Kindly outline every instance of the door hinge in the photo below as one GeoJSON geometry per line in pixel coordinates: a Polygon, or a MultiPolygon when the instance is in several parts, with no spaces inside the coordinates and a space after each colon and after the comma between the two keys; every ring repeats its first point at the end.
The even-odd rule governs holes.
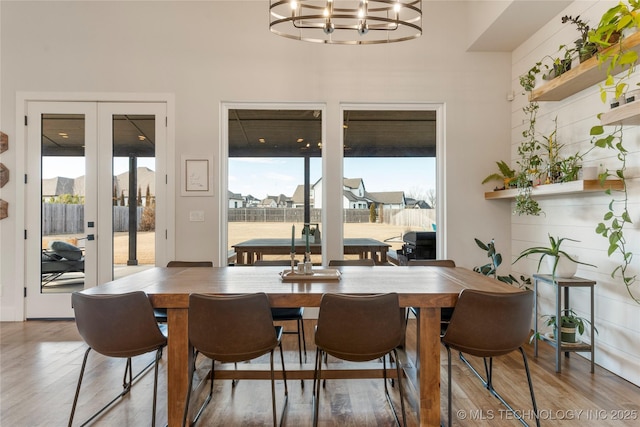
{"type": "Polygon", "coordinates": [[[24,287],[24,298],[28,297],[27,296],[27,287],[24,287]]]}
{"type": "Polygon", "coordinates": [[[165,116],[165,127],[169,126],[168,125],[168,118],[169,117],[165,116]]]}
{"type": "Polygon", "coordinates": [[[27,126],[28,124],[28,118],[26,114],[24,117],[24,125],[27,126]]]}
{"type": "Polygon", "coordinates": [[[25,228],[24,233],[24,239],[27,240],[27,231],[25,228]]]}
{"type": "Polygon", "coordinates": [[[169,239],[168,238],[168,231],[169,230],[165,229],[165,240],[169,239]]]}
{"type": "Polygon", "coordinates": [[[26,173],[24,176],[24,184],[27,184],[28,182],[28,176],[26,173]]]}

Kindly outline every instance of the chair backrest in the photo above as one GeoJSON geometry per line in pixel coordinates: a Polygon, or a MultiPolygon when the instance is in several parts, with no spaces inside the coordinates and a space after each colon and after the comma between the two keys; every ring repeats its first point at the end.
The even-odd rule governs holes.
{"type": "Polygon", "coordinates": [[[189,339],[192,345],[200,352],[209,358],[223,362],[238,362],[252,359],[267,353],[277,346],[278,342],[273,322],[269,300],[265,293],[256,293],[243,295],[212,295],[194,294],[190,295],[188,320],[189,324],[189,339]]]}
{"type": "Polygon", "coordinates": [[[131,357],[146,353],[166,344],[167,340],[160,330],[156,322],[152,306],[146,294],[141,291],[115,295],[88,295],[77,292],[72,294],[72,305],[74,309],[77,328],[84,341],[94,350],[104,355],[112,357],[131,357]]]}
{"type": "Polygon", "coordinates": [[[450,323],[442,339],[443,343],[462,352],[481,357],[499,356],[515,350],[528,340],[531,329],[532,314],[534,297],[532,290],[504,293],[488,292],[466,289],[461,292],[456,305],[450,323]]]}
{"type": "MultiPolygon", "coordinates": [[[[258,260],[254,261],[253,266],[291,266],[291,261],[289,260],[258,260]]],[[[297,264],[297,260],[294,260],[294,264],[297,264]]]]}
{"type": "Polygon", "coordinates": [[[410,266],[430,266],[443,267],[447,267],[451,268],[456,267],[455,261],[447,259],[409,259],[407,265],[410,266]]]}
{"type": "Polygon", "coordinates": [[[315,336],[315,343],[329,354],[344,360],[353,361],[366,361],[373,360],[386,354],[402,343],[404,336],[404,321],[403,314],[399,309],[399,301],[396,293],[358,296],[339,294],[327,294],[323,295],[320,305],[315,336]]]}
{"type": "Polygon", "coordinates": [[[328,265],[331,266],[375,266],[375,263],[373,259],[352,259],[350,260],[330,260],[328,265]]]}
{"type": "Polygon", "coordinates": [[[209,261],[172,261],[168,262],[167,267],[213,267],[213,262],[209,261]]]}

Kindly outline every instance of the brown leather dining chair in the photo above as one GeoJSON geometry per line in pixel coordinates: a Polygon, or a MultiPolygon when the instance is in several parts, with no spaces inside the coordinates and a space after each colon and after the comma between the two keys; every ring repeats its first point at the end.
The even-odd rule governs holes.
{"type": "Polygon", "coordinates": [[[167,340],[154,318],[152,306],[144,292],[139,291],[116,295],[87,295],[76,292],[71,295],[77,328],[82,338],[89,346],[84,355],[68,425],[72,427],[88,357],[91,350],[108,357],[127,358],[122,392],[81,425],[89,423],[119,399],[129,393],[134,381],[151,366],[155,366],[154,375],[152,426],[155,426],[158,367],[163,347],[167,344],[167,340]],[[154,351],[156,359],[137,375],[133,376],[131,358],[154,351]]]}
{"type": "MultiPolygon", "coordinates": [[[[174,268],[181,267],[185,268],[192,267],[213,267],[213,262],[209,261],[169,261],[167,265],[168,268],[174,268]]],[[[157,322],[162,323],[167,323],[167,308],[154,308],[154,314],[157,322]]]]}
{"type": "MultiPolygon", "coordinates": [[[[298,343],[299,360],[301,365],[303,362],[302,354],[304,353],[304,361],[306,362],[307,358],[306,341],[305,337],[303,317],[304,313],[304,307],[279,307],[271,309],[273,320],[277,322],[288,321],[295,321],[297,325],[297,329],[293,331],[289,330],[283,330],[283,334],[297,335],[298,343]]],[[[252,264],[255,266],[291,266],[291,260],[257,260],[252,264]]],[[[304,381],[301,381],[302,386],[304,386],[304,381]]]]}
{"type": "Polygon", "coordinates": [[[195,370],[194,365],[190,364],[189,380],[183,418],[183,426],[195,424],[212,398],[215,375],[215,361],[226,363],[235,363],[248,361],[269,353],[270,357],[273,426],[277,426],[274,367],[274,349],[279,346],[284,380],[284,405],[282,411],[283,416],[287,405],[288,393],[284,360],[281,343],[282,327],[273,325],[268,296],[264,293],[241,295],[213,295],[191,294],[189,298],[188,333],[190,344],[201,354],[211,359],[211,382],[208,396],[192,421],[187,424],[188,412],[195,370]]]}
{"type": "Polygon", "coordinates": [[[329,260],[328,266],[332,267],[337,266],[375,266],[375,263],[373,259],[365,258],[366,259],[333,260],[329,260]]]}
{"type": "Polygon", "coordinates": [[[358,296],[339,294],[323,294],[320,305],[315,335],[315,342],[317,347],[314,374],[314,404],[313,425],[318,425],[323,356],[327,354],[340,359],[353,362],[364,362],[382,358],[383,363],[385,395],[397,423],[401,424],[391,399],[387,385],[386,354],[392,354],[396,365],[402,415],[402,425],[406,425],[405,407],[402,389],[402,369],[395,349],[403,342],[404,328],[403,318],[399,310],[399,299],[396,293],[383,294],[358,296]]]}
{"type": "Polygon", "coordinates": [[[488,292],[465,289],[460,294],[449,325],[441,340],[447,351],[448,357],[448,425],[451,426],[452,416],[451,349],[459,351],[461,359],[482,382],[485,387],[519,420],[525,425],[527,425],[518,412],[514,410],[494,388],[492,372],[493,358],[519,350],[522,355],[537,427],[540,423],[536,401],[526,355],[522,346],[529,339],[534,298],[532,290],[503,293],[488,292]],[[485,378],[469,363],[464,354],[484,358],[485,378]]]}

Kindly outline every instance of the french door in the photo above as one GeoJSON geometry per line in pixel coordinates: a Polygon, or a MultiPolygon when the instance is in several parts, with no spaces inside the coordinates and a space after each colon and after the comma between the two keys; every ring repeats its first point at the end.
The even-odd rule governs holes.
{"type": "Polygon", "coordinates": [[[163,260],[165,255],[157,253],[165,246],[159,240],[157,222],[162,222],[163,205],[166,201],[165,168],[163,159],[166,148],[166,103],[65,102],[28,102],[27,118],[26,265],[26,298],[25,313],[27,318],[57,318],[74,317],[69,297],[72,292],[95,286],[154,265],[158,256],[163,260]]]}

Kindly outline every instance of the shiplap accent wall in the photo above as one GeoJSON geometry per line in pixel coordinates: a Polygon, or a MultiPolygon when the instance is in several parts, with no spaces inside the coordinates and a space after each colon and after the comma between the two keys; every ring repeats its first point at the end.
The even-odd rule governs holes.
{"type": "MultiPolygon", "coordinates": [[[[610,274],[621,259],[618,255],[607,257],[608,241],[595,233],[595,227],[607,210],[611,197],[601,193],[591,193],[538,198],[540,205],[546,214],[538,217],[513,215],[511,223],[512,242],[512,261],[523,250],[529,247],[548,244],[548,234],[576,239],[580,243],[564,242],[563,248],[579,256],[580,261],[595,264],[598,268],[579,266],[577,276],[596,280],[595,320],[599,333],[596,337],[596,363],[636,384],[640,384],[640,306],[630,298],[620,278],[612,279],[610,274]]],[[[518,78],[537,61],[547,54],[553,56],[561,44],[571,44],[578,36],[575,25],[560,23],[564,14],[579,15],[591,25],[596,25],[602,13],[617,2],[604,1],[576,1],[513,52],[513,85],[517,96],[512,105],[512,139],[511,162],[513,166],[518,159],[517,148],[527,125],[522,107],[526,105],[527,99],[522,93],[518,78]]],[[[600,101],[597,84],[561,101],[541,102],[537,122],[537,130],[543,135],[549,135],[553,129],[553,119],[557,117],[559,142],[563,144],[566,155],[585,152],[591,147],[590,128],[600,123],[595,116],[609,108],[600,101]]],[[[624,144],[629,153],[628,164],[629,211],[634,224],[628,227],[625,233],[628,247],[634,254],[633,271],[638,273],[640,262],[640,193],[640,127],[625,127],[624,144]]],[[[618,166],[614,151],[595,149],[584,158],[584,166],[597,166],[601,164],[613,170],[618,166]]],[[[589,288],[571,290],[571,307],[581,315],[589,318],[589,288]]],[[[552,286],[542,285],[540,291],[540,313],[551,313],[554,309],[555,294],[552,286]]],[[[537,271],[537,257],[532,257],[517,262],[513,267],[514,272],[531,275],[537,271]]],[[[640,72],[636,71],[631,81],[640,83],[640,72]]],[[[640,297],[640,282],[634,286],[636,297],[640,297]]],[[[541,272],[547,272],[544,262],[541,272]]],[[[586,335],[584,339],[588,341],[592,338],[586,335]]]]}

